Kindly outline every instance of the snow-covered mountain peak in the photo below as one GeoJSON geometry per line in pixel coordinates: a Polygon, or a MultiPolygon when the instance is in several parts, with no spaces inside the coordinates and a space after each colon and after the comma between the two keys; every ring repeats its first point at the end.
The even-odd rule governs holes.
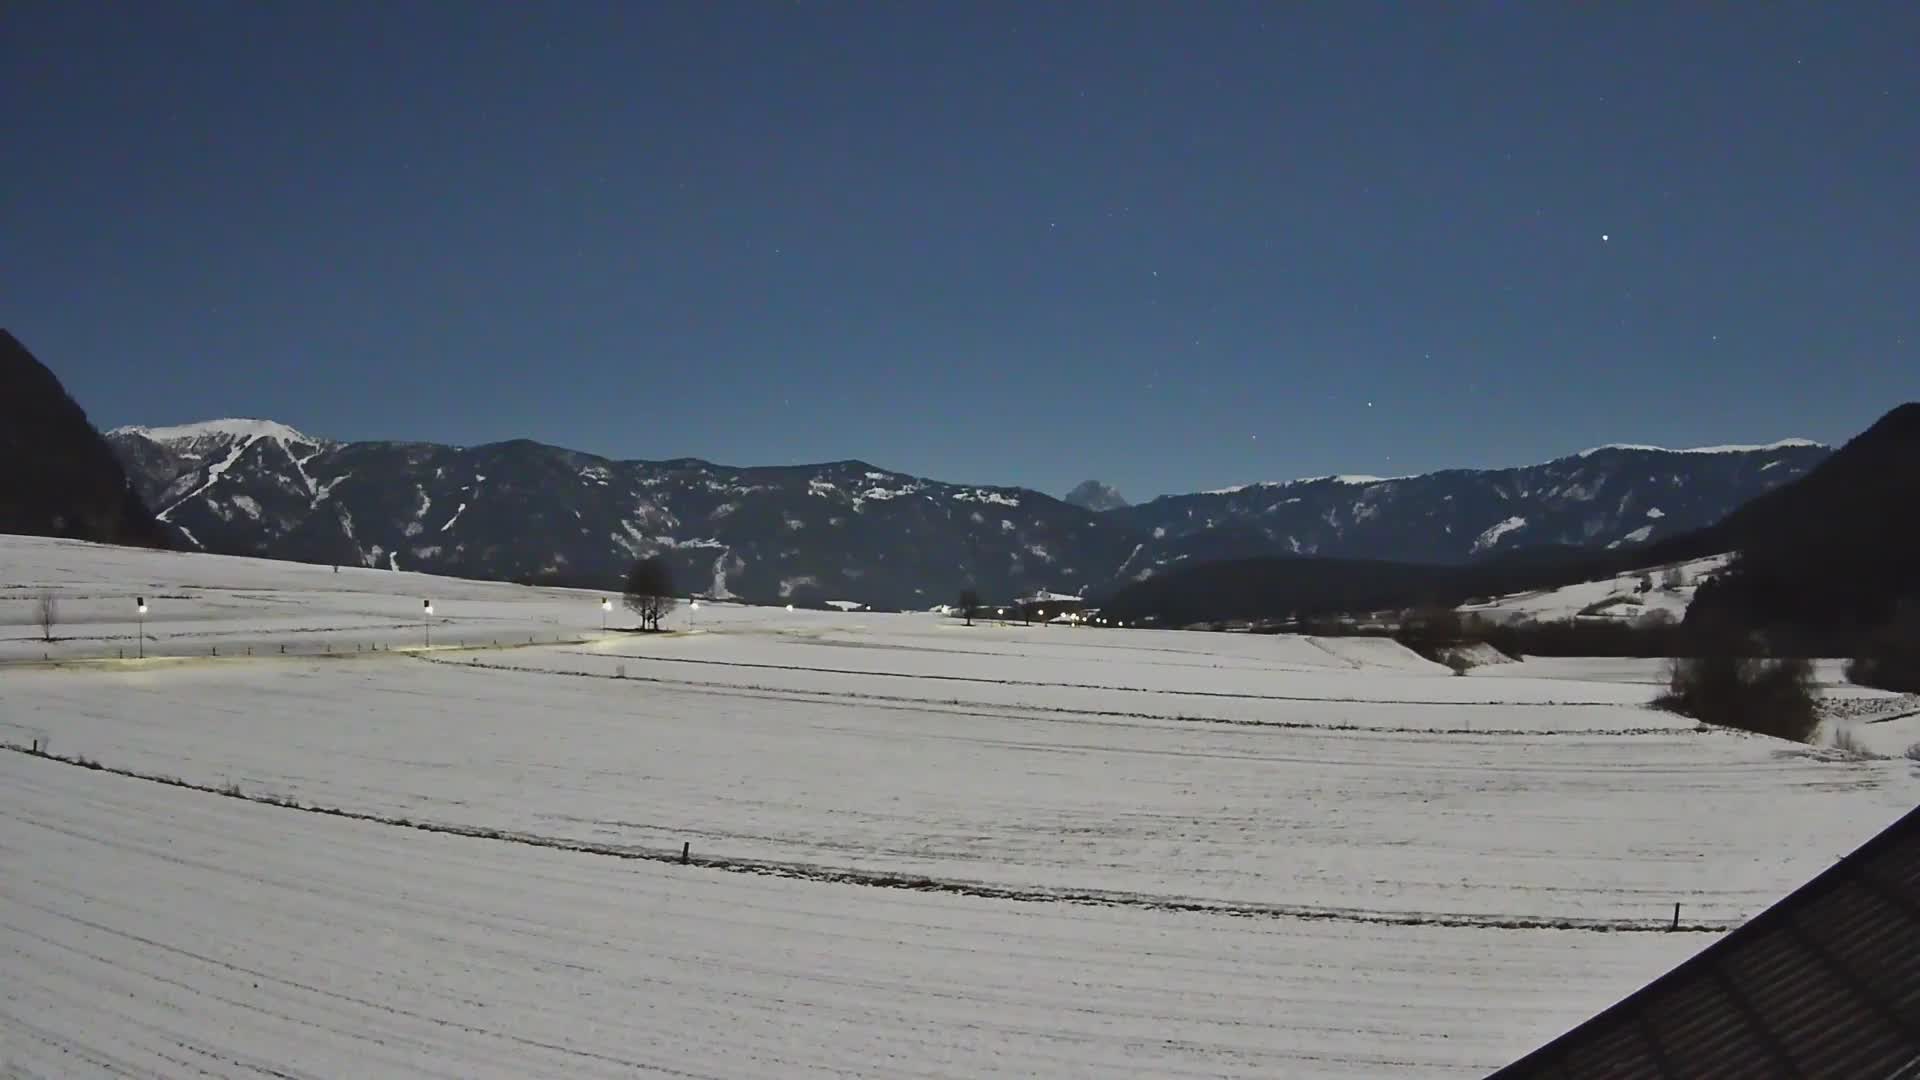
{"type": "Polygon", "coordinates": [[[1063,501],[1090,511],[1099,512],[1127,507],[1129,503],[1116,488],[1096,480],[1088,480],[1075,487],[1065,495],[1063,501]]]}
{"type": "Polygon", "coordinates": [[[1609,450],[1692,454],[1727,454],[1763,452],[1797,448],[1823,447],[1825,445],[1812,440],[1794,437],[1759,445],[1723,445],[1676,449],[1640,444],[1607,444],[1582,450],[1574,456],[1584,458],[1600,452],[1609,450]]]}
{"type": "Polygon", "coordinates": [[[108,435],[137,435],[156,442],[175,443],[211,438],[231,440],[273,439],[283,443],[301,443],[314,446],[325,445],[325,441],[313,438],[287,425],[273,421],[247,418],[224,418],[180,425],[158,427],[126,426],[113,429],[108,435]]]}

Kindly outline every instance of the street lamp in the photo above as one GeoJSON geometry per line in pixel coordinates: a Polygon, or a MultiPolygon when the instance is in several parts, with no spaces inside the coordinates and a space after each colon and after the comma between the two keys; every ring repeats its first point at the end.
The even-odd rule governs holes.
{"type": "Polygon", "coordinates": [[[423,628],[425,635],[425,644],[427,648],[431,649],[431,617],[434,612],[431,600],[423,600],[423,628]]]}
{"type": "Polygon", "coordinates": [[[138,597],[136,603],[136,609],[139,617],[138,622],[139,627],[138,636],[138,658],[144,659],[144,617],[147,611],[147,605],[143,597],[138,597]]]}
{"type": "Polygon", "coordinates": [[[611,608],[611,602],[609,598],[603,597],[599,605],[602,612],[603,634],[607,632],[607,625],[608,613],[611,608]]]}

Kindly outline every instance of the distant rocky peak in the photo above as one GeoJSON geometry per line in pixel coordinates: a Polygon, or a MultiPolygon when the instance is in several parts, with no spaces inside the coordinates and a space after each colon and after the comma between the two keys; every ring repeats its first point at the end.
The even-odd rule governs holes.
{"type": "Polygon", "coordinates": [[[1128,507],[1129,503],[1116,488],[1094,480],[1088,480],[1073,488],[1064,498],[1065,502],[1090,511],[1101,512],[1128,507]]]}

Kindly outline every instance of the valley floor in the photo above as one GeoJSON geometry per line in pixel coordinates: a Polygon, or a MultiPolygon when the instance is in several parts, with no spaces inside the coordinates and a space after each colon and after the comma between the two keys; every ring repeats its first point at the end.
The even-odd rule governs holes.
{"type": "Polygon", "coordinates": [[[633,1075],[1482,1075],[1671,968],[1920,802],[1920,767],[1711,731],[1647,710],[1644,674],[1607,661],[1520,664],[1462,679],[1385,641],[986,626],[939,619],[708,606],[676,613],[669,636],[601,635],[595,594],[118,549],[0,537],[0,721],[0,876],[0,1075],[633,1075]],[[47,664],[28,603],[54,590],[77,627],[47,664]],[[435,641],[477,645],[412,652],[421,593],[435,599],[435,641]],[[143,629],[157,661],[104,662],[143,629]],[[127,593],[154,596],[144,628],[128,620],[127,593]]]}

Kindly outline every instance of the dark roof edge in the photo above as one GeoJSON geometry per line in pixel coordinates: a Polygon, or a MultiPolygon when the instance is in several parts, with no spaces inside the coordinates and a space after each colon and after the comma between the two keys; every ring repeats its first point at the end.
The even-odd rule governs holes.
{"type": "Polygon", "coordinates": [[[1488,1080],[1517,1080],[1521,1077],[1538,1075],[1594,1035],[1632,1021],[1632,1017],[1656,994],[1669,985],[1687,979],[1717,963],[1720,957],[1790,918],[1793,911],[1854,877],[1857,868],[1883,851],[1904,841],[1920,843],[1920,807],[1916,807],[1821,873],[1711,945],[1608,1008],[1489,1076],[1488,1080]]]}

